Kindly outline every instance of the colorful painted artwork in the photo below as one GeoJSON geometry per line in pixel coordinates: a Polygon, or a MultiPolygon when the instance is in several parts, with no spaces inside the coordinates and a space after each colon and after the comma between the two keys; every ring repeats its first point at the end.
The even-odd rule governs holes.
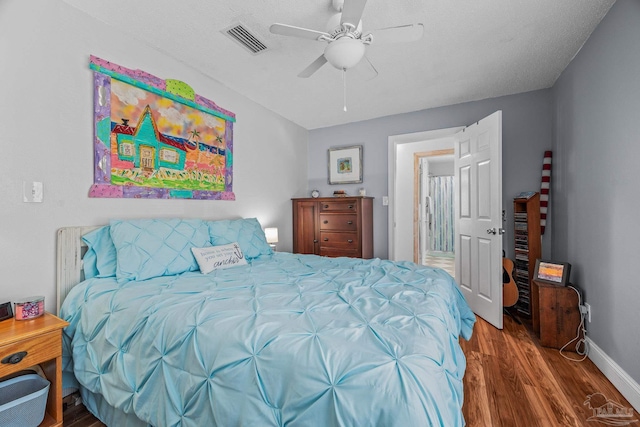
{"type": "Polygon", "coordinates": [[[339,158],[337,162],[338,162],[338,172],[339,174],[352,173],[352,158],[350,157],[346,157],[344,158],[339,158]]]}
{"type": "Polygon", "coordinates": [[[139,70],[130,70],[92,56],[90,66],[94,71],[95,150],[94,183],[90,191],[90,197],[157,198],[174,198],[236,200],[232,190],[233,178],[233,125],[236,115],[219,107],[211,101],[199,96],[185,83],[175,80],[163,80],[139,70]]]}

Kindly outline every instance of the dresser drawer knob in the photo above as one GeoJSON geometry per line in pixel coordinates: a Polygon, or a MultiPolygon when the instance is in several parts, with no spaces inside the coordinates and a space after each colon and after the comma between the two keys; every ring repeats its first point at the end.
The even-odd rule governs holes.
{"type": "Polygon", "coordinates": [[[323,222],[324,224],[328,224],[328,220],[324,220],[323,222]]]}
{"type": "Polygon", "coordinates": [[[324,207],[324,209],[328,209],[329,207],[330,206],[325,204],[324,207]]]}
{"type": "Polygon", "coordinates": [[[352,239],[348,239],[347,242],[349,243],[353,243],[353,240],[352,239]]]}
{"type": "Polygon", "coordinates": [[[330,240],[328,238],[324,238],[325,243],[326,242],[330,240]]]}
{"type": "Polygon", "coordinates": [[[15,353],[8,356],[2,359],[1,363],[4,364],[19,364],[28,353],[26,351],[22,351],[22,352],[15,353]]]}
{"type": "Polygon", "coordinates": [[[353,209],[354,207],[354,205],[348,205],[348,209],[353,209]]]}
{"type": "Polygon", "coordinates": [[[353,221],[347,221],[348,226],[349,225],[352,225],[353,223],[353,221]]]}

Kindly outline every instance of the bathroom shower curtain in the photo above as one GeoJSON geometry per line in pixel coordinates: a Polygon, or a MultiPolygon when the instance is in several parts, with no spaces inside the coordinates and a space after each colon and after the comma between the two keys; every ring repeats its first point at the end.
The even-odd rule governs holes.
{"type": "Polygon", "coordinates": [[[433,203],[433,215],[431,223],[431,228],[430,251],[435,252],[454,252],[454,187],[453,176],[433,176],[429,178],[429,188],[433,203]]]}

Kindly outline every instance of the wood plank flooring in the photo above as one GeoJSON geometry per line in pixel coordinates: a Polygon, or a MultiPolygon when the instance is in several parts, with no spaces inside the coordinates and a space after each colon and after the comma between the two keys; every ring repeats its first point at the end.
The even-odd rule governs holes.
{"type": "MultiPolygon", "coordinates": [[[[579,362],[574,362],[564,359],[556,349],[541,347],[538,340],[527,324],[517,324],[510,316],[504,316],[504,330],[499,331],[478,317],[471,341],[460,340],[467,359],[467,367],[464,383],[465,392],[463,413],[469,427],[560,427],[605,426],[599,421],[587,421],[594,413],[584,402],[592,393],[601,393],[607,398],[627,408],[632,407],[589,359],[579,362]]],[[[65,410],[64,417],[64,427],[98,427],[104,426],[80,405],[65,410]]],[[[564,354],[576,358],[580,356],[570,352],[564,354]]],[[[640,426],[640,422],[629,425],[640,426]]]]}
{"type": "MultiPolygon", "coordinates": [[[[561,356],[557,349],[542,347],[529,325],[516,323],[510,316],[504,316],[504,328],[501,332],[478,317],[473,336],[469,342],[461,340],[461,345],[467,359],[467,369],[464,380],[465,399],[463,413],[469,427],[503,426],[508,427],[595,426],[606,425],[598,421],[587,421],[594,414],[592,409],[584,403],[591,394],[598,393],[626,408],[632,408],[629,403],[589,359],[579,362],[570,361],[561,356]]],[[[567,357],[582,358],[577,353],[563,352],[567,357]]],[[[640,423],[632,423],[631,426],[640,426],[640,423]]]]}
{"type": "Polygon", "coordinates": [[[64,411],[64,418],[63,427],[104,427],[105,425],[95,418],[84,406],[85,405],[80,404],[80,405],[70,407],[64,411]]]}

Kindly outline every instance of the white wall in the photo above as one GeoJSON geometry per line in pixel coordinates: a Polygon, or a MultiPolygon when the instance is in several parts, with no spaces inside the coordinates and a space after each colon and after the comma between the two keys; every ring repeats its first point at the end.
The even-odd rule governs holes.
{"type": "Polygon", "coordinates": [[[307,131],[232,91],[211,78],[161,52],[118,32],[59,0],[1,0],[0,6],[0,224],[0,302],[35,295],[45,295],[47,310],[55,310],[55,235],[57,229],[64,226],[103,224],[116,217],[182,217],[214,219],[256,216],[264,226],[278,226],[280,236],[279,250],[288,251],[292,249],[291,210],[290,197],[307,193],[307,131]],[[199,94],[236,114],[237,118],[234,128],[234,190],[237,201],[88,199],[88,191],[93,181],[92,71],[88,67],[91,54],[129,68],[141,69],[161,78],[173,78],[186,82],[199,94]],[[40,181],[44,183],[44,203],[22,203],[22,181],[40,181]]]}
{"type": "Polygon", "coordinates": [[[435,161],[431,160],[433,161],[428,161],[429,164],[428,168],[430,176],[438,177],[439,176],[451,176],[455,175],[455,171],[454,164],[453,160],[447,161],[435,161]]]}

